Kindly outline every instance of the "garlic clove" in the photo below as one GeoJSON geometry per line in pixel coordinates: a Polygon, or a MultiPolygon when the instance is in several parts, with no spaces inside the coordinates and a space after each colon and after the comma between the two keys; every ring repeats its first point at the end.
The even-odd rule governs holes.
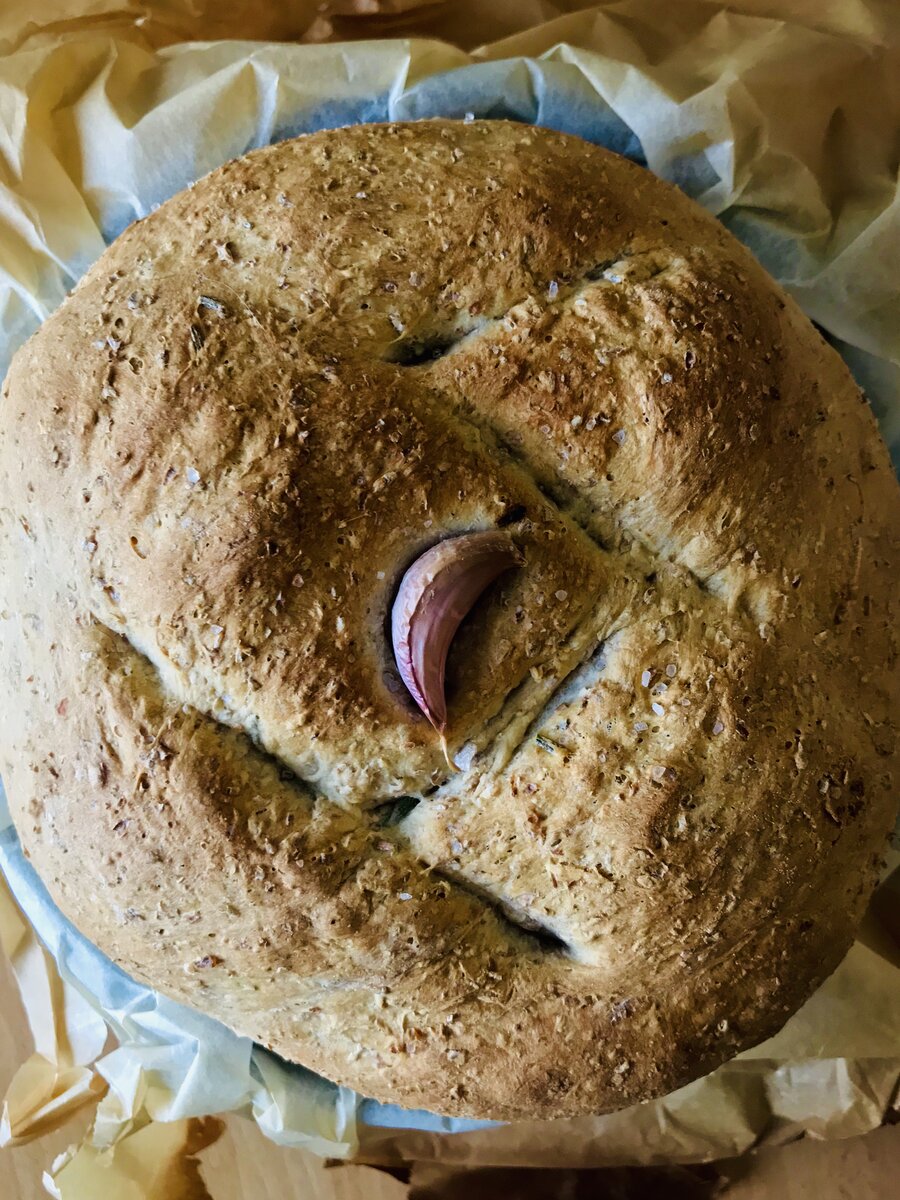
{"type": "Polygon", "coordinates": [[[437,543],[415,560],[403,576],[393,605],[391,622],[393,650],[401,679],[418,706],[443,739],[447,721],[445,690],[445,672],[448,653],[459,626],[487,586],[505,571],[524,562],[523,555],[505,531],[487,530],[449,538],[437,543]]]}

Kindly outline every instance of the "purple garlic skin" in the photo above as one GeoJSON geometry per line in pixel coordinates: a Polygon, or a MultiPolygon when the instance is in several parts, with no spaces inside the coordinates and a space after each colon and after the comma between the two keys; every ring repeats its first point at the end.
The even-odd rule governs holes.
{"type": "Polygon", "coordinates": [[[487,586],[501,574],[524,561],[523,555],[507,533],[497,530],[487,530],[449,538],[437,543],[415,560],[403,577],[392,608],[392,643],[398,669],[404,684],[420,709],[443,738],[446,727],[445,669],[449,650],[460,624],[487,586]]]}

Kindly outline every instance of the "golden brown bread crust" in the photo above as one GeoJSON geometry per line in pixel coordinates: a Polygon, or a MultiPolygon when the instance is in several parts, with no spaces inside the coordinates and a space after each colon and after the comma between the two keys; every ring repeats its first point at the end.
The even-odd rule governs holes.
{"type": "Polygon", "coordinates": [[[0,424],[3,773],[23,844],[66,915],[131,973],[334,1079],[381,1099],[448,1112],[514,1119],[607,1110],[672,1089],[772,1033],[841,959],[866,902],[891,820],[898,490],[869,409],[840,360],[739,244],[682,195],[626,161],[570,137],[506,123],[429,123],[334,130],[274,146],[224,166],[125,232],[15,359],[5,386],[0,424]],[[485,595],[451,652],[450,742],[467,768],[449,778],[434,733],[399,691],[383,626],[394,588],[412,558],[439,537],[507,522],[527,560],[485,595]],[[382,804],[403,795],[423,798],[400,823],[384,825],[382,804]]]}

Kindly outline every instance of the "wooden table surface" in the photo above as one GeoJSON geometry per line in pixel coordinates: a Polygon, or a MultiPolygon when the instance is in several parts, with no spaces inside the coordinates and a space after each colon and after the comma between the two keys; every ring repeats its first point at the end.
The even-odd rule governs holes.
{"type": "MultiPolygon", "coordinates": [[[[900,1126],[880,1129],[862,1138],[824,1144],[807,1141],[730,1162],[720,1168],[728,1181],[716,1194],[732,1200],[892,1200],[900,1195],[900,1126]]],[[[371,1168],[353,1166],[327,1167],[310,1153],[278,1147],[267,1141],[249,1120],[229,1116],[222,1137],[200,1155],[201,1171],[213,1200],[400,1200],[408,1195],[406,1186],[371,1168]]],[[[620,1176],[593,1174],[586,1189],[576,1191],[572,1178],[557,1178],[555,1172],[530,1172],[530,1180],[522,1180],[523,1173],[496,1172],[452,1193],[477,1200],[483,1195],[512,1200],[525,1195],[553,1200],[584,1195],[598,1198],[660,1197],[666,1200],[689,1194],[667,1188],[630,1190],[620,1176]]],[[[46,1197],[40,1175],[58,1153],[79,1137],[87,1118],[82,1118],[52,1135],[24,1146],[0,1151],[0,1197],[4,1200],[39,1200],[46,1197]]],[[[30,1053],[31,1041],[8,965],[0,954],[0,1096],[17,1066],[30,1053]]],[[[423,1184],[421,1196],[437,1196],[423,1184]]],[[[113,1195],[95,1200],[119,1200],[113,1195]]]]}

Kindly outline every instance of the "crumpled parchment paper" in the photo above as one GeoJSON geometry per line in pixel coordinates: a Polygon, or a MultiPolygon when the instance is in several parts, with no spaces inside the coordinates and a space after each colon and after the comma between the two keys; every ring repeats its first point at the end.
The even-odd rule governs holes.
{"type": "MultiPolygon", "coordinates": [[[[896,193],[900,129],[900,10],[877,0],[745,0],[728,11],[693,0],[623,0],[589,8],[576,2],[497,0],[480,23],[475,0],[424,6],[418,15],[402,2],[354,17],[351,5],[259,5],[246,0],[178,0],[142,4],[129,0],[46,0],[38,25],[29,0],[12,0],[0,20],[0,210],[0,369],[109,242],[131,221],[216,165],[251,148],[305,131],[360,121],[448,116],[509,117],[559,128],[610,146],[679,184],[744,240],[837,346],[867,392],[900,462],[900,202],[896,193]],[[186,37],[320,38],[353,22],[386,17],[442,32],[471,47],[482,29],[511,36],[470,53],[431,38],[293,45],[233,40],[180,43],[186,37]]],[[[35,1036],[36,1050],[11,1083],[3,1111],[0,1141],[28,1139],[102,1095],[88,1142],[51,1170],[47,1186],[65,1200],[93,1200],[116,1163],[127,1163],[129,1198],[158,1194],[161,1146],[186,1146],[185,1121],[225,1110],[245,1111],[275,1140],[362,1161],[442,1160],[484,1165],[600,1165],[688,1161],[735,1155],[765,1139],[848,1136],[877,1127],[896,1098],[900,1070],[900,949],[891,932],[898,891],[894,880],[842,966],[777,1037],[669,1097],[609,1116],[507,1126],[455,1121],[375,1104],[292,1067],[216,1023],[130,981],[69,925],[52,905],[8,826],[0,834],[0,863],[20,908],[0,886],[0,937],[17,970],[35,1036]],[[103,1055],[108,1025],[119,1045],[103,1055]],[[150,1121],[173,1123],[157,1136],[150,1121]]]]}

